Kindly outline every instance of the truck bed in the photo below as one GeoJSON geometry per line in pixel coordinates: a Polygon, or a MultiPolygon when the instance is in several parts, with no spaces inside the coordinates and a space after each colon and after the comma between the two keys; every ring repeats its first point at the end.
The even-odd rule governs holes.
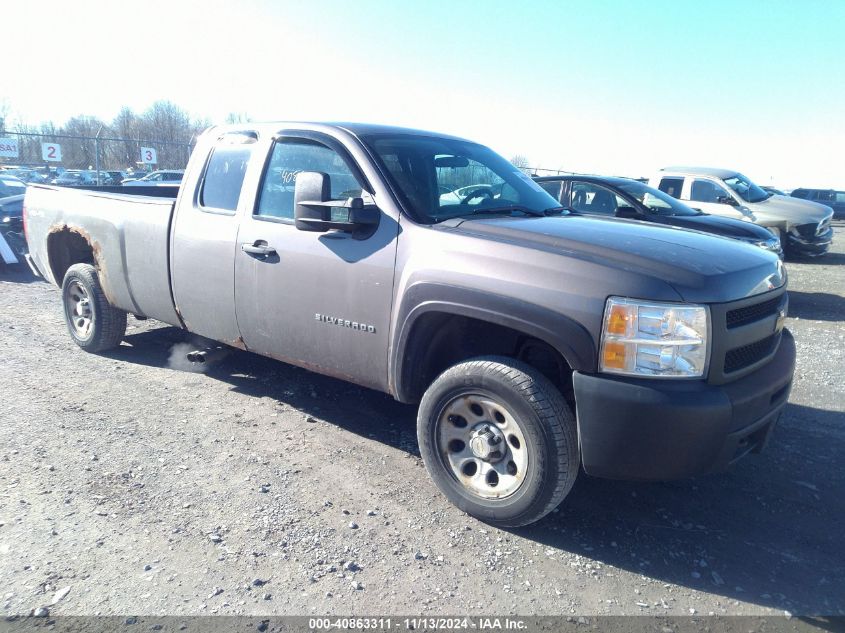
{"type": "Polygon", "coordinates": [[[40,185],[28,186],[25,202],[26,229],[30,254],[35,265],[48,281],[61,285],[66,268],[60,253],[89,248],[100,271],[100,280],[111,303],[131,313],[158,319],[171,324],[180,323],[170,293],[163,293],[162,288],[170,288],[169,263],[169,229],[178,188],[173,187],[166,198],[144,191],[126,189],[118,192],[40,185]]]}

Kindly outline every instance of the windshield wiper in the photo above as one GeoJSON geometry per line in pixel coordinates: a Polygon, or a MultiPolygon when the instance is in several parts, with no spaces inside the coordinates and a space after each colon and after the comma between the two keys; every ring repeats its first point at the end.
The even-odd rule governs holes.
{"type": "Polygon", "coordinates": [[[486,207],[473,209],[444,218],[439,221],[473,215],[499,214],[506,213],[519,212],[536,217],[544,217],[570,211],[565,207],[553,207],[541,211],[521,205],[508,205],[499,207],[486,207]]]}

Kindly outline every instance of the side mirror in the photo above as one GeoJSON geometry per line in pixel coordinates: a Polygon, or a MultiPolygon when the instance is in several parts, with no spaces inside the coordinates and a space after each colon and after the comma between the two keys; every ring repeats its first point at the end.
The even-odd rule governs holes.
{"type": "Polygon", "coordinates": [[[739,206],[736,200],[731,196],[728,195],[724,196],[717,196],[717,202],[723,204],[727,204],[731,206],[739,206]]]}
{"type": "Polygon", "coordinates": [[[359,239],[369,237],[377,228],[380,217],[380,210],[373,205],[366,206],[362,198],[349,198],[345,200],[331,200],[331,187],[329,174],[318,172],[299,172],[296,177],[294,190],[295,218],[295,225],[298,230],[317,232],[326,232],[332,229],[351,232],[359,239]]]}
{"type": "Polygon", "coordinates": [[[619,218],[630,219],[636,219],[640,217],[640,215],[634,207],[628,206],[621,206],[617,208],[615,215],[619,218]]]}

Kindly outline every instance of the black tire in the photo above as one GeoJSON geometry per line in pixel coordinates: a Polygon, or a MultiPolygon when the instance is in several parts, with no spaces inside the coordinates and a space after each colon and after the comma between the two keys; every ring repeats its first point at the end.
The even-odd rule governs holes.
{"type": "Polygon", "coordinates": [[[95,267],[89,264],[75,264],[66,271],[62,286],[62,295],[65,320],[71,337],[77,345],[88,352],[97,353],[117,347],[125,334],[127,322],[127,313],[112,306],[106,297],[99,282],[98,272],[95,267]],[[90,312],[90,321],[86,332],[82,332],[74,323],[74,293],[78,296],[80,285],[87,294],[88,302],[85,304],[90,312]]]}
{"type": "Polygon", "coordinates": [[[559,505],[570,491],[579,472],[580,462],[575,418],[559,391],[536,368],[506,357],[489,356],[472,359],[455,365],[440,375],[425,392],[418,413],[418,437],[421,453],[430,476],[441,491],[460,509],[485,522],[502,527],[517,527],[536,522],[559,505]],[[500,403],[513,417],[524,435],[528,460],[522,482],[514,492],[501,499],[489,499],[476,494],[460,481],[438,444],[438,424],[450,404],[463,395],[480,397],[500,403]]]}

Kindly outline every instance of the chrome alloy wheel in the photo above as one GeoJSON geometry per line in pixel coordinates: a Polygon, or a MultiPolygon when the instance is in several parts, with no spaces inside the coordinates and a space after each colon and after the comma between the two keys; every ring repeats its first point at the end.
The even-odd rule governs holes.
{"type": "Polygon", "coordinates": [[[91,298],[85,287],[78,281],[74,280],[66,289],[67,297],[65,303],[65,308],[69,321],[75,332],[80,338],[84,339],[90,336],[93,319],[93,313],[91,307],[91,298]]]}
{"type": "Polygon", "coordinates": [[[515,493],[524,482],[528,466],[528,453],[525,436],[514,415],[505,407],[494,399],[480,394],[462,394],[448,402],[438,418],[435,434],[440,456],[452,475],[469,492],[484,499],[501,499],[515,493]]]}

